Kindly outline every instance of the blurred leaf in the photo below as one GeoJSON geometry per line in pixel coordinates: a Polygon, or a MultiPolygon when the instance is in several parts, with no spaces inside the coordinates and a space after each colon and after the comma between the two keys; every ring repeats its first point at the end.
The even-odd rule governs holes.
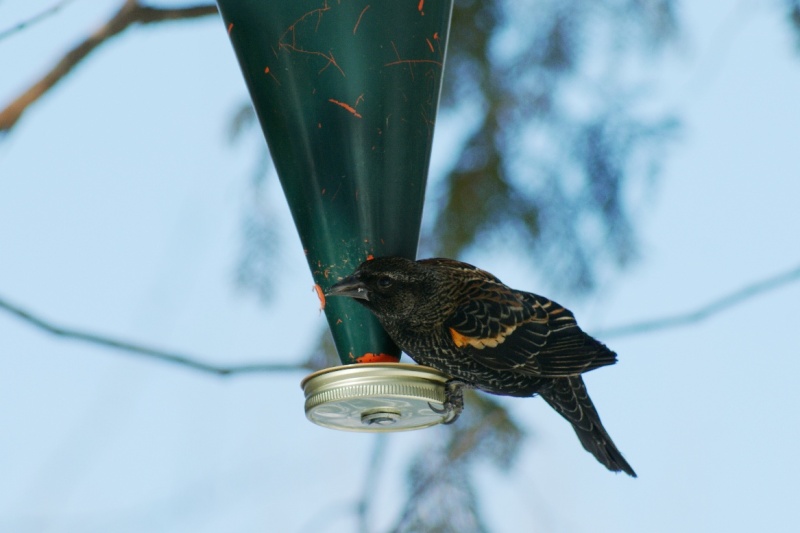
{"type": "Polygon", "coordinates": [[[499,468],[503,470],[509,469],[517,457],[524,433],[505,407],[497,398],[481,392],[467,391],[465,398],[467,406],[458,422],[448,427],[449,434],[445,448],[448,460],[455,462],[463,460],[486,459],[491,461],[499,468]]]}
{"type": "MultiPolygon", "coordinates": [[[[245,208],[242,223],[242,243],[235,276],[236,285],[240,288],[252,292],[264,303],[269,302],[273,294],[273,282],[276,269],[277,255],[280,248],[281,236],[278,219],[269,209],[265,196],[267,192],[267,179],[275,170],[269,153],[263,143],[259,143],[260,151],[257,157],[257,162],[252,172],[251,187],[245,208]]],[[[252,105],[248,104],[239,107],[231,121],[229,138],[232,143],[241,139],[244,132],[258,125],[252,105]]],[[[261,129],[255,128],[259,136],[261,129]]]]}
{"type": "Polygon", "coordinates": [[[468,391],[465,397],[467,407],[455,425],[438,427],[434,434],[434,441],[417,455],[408,469],[410,496],[393,532],[420,532],[463,533],[488,531],[481,517],[470,470],[477,461],[489,460],[502,470],[510,468],[518,454],[523,432],[502,405],[494,398],[485,394],[468,391]]]}
{"type": "Polygon", "coordinates": [[[481,519],[477,497],[469,473],[463,469],[455,467],[448,470],[441,468],[435,461],[429,460],[415,464],[411,471],[411,477],[419,477],[426,486],[417,488],[425,494],[413,499],[413,506],[398,525],[390,531],[397,533],[417,533],[421,532],[440,533],[483,533],[489,531],[481,519]],[[439,473],[435,478],[423,477],[428,470],[434,470],[439,473]]]}
{"type": "Polygon", "coordinates": [[[788,18],[791,26],[795,33],[797,53],[800,53],[800,0],[787,0],[788,14],[788,18]]]}
{"type": "Polygon", "coordinates": [[[257,124],[255,111],[251,102],[247,101],[239,105],[238,109],[234,113],[230,120],[228,132],[228,139],[230,143],[234,143],[240,139],[244,133],[249,132],[250,128],[257,124]]]}
{"type": "Polygon", "coordinates": [[[437,254],[456,258],[475,246],[485,251],[493,241],[518,248],[546,274],[557,270],[558,282],[578,292],[590,291],[596,283],[597,271],[605,265],[624,266],[635,256],[636,240],[623,195],[629,182],[651,178],[663,145],[676,125],[673,119],[641,117],[631,111],[639,87],[630,85],[613,67],[598,75],[592,68],[598,57],[629,57],[654,52],[676,32],[673,3],[667,0],[606,1],[591,3],[541,0],[515,3],[499,0],[480,2],[456,0],[444,90],[444,104],[455,107],[471,100],[482,113],[477,130],[465,141],[457,163],[440,184],[443,194],[429,241],[437,254]],[[626,39],[604,39],[603,35],[626,35],[626,39]]]}
{"type": "Polygon", "coordinates": [[[321,330],[314,351],[313,349],[306,364],[310,368],[315,371],[340,365],[341,363],[329,328],[326,327],[321,330]]]}
{"type": "Polygon", "coordinates": [[[253,293],[264,302],[270,301],[274,290],[274,275],[276,271],[276,251],[279,245],[279,233],[276,229],[276,218],[265,210],[251,209],[246,212],[243,222],[243,241],[235,277],[236,285],[240,288],[253,293]]]}

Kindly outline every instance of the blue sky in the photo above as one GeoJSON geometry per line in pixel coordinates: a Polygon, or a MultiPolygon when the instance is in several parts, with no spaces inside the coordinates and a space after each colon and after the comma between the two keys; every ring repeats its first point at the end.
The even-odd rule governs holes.
{"type": "MultiPolygon", "coordinates": [[[[134,29],[106,46],[28,112],[13,133],[0,143],[0,295],[56,322],[197,355],[221,364],[255,361],[300,361],[324,324],[301,249],[276,183],[269,187],[287,237],[277,268],[276,307],[266,308],[233,286],[242,212],[261,139],[235,146],[226,143],[226,126],[247,93],[221,21],[210,19],[171,27],[134,29]]],[[[5,314],[0,318],[0,530],[21,532],[354,531],[346,505],[360,494],[373,438],[317,428],[304,419],[300,373],[218,379],[120,353],[52,338],[5,314]]],[[[571,429],[540,400],[506,400],[530,434],[518,463],[507,476],[480,466],[483,510],[497,532],[793,531],[800,462],[797,455],[800,359],[794,335],[800,313],[800,282],[759,297],[694,326],[607,341],[620,355],[619,365],[594,372],[585,379],[609,431],[640,476],[637,480],[609,474],[582,451],[571,429]]],[[[800,61],[782,15],[772,4],[744,1],[730,5],[683,2],[681,44],[658,65],[654,107],[675,110],[684,124],[654,191],[636,206],[642,259],[587,301],[550,293],[505,257],[469,257],[513,286],[548,294],[572,309],[589,332],[692,309],[740,286],[800,265],[798,198],[800,194],[800,61]]],[[[58,16],[0,43],[0,102],[6,103],[116,7],[116,1],[70,3],[58,16]]],[[[432,429],[387,438],[384,472],[375,489],[373,518],[379,530],[396,516],[404,487],[403,461],[440,430],[432,429]]],[[[0,1],[0,30],[51,4],[0,1]]]]}

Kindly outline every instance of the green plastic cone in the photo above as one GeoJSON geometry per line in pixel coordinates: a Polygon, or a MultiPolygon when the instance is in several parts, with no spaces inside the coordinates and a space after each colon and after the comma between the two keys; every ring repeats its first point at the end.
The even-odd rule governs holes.
{"type": "MultiPolygon", "coordinates": [[[[217,0],[285,193],[315,282],[324,290],[371,256],[397,255],[414,258],[417,250],[424,195],[445,56],[452,1],[421,0],[348,1],[344,0],[217,0]]],[[[399,359],[399,352],[370,312],[346,298],[331,298],[324,308],[342,363],[399,359]]]]}

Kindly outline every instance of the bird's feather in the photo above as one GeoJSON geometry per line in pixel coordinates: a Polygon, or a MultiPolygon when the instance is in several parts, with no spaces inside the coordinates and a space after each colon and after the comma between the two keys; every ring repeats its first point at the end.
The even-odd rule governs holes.
{"type": "Polygon", "coordinates": [[[623,471],[631,476],[636,478],[636,473],[622,455],[603,426],[598,413],[589,396],[583,380],[579,375],[568,378],[554,379],[551,386],[543,388],[539,393],[542,397],[553,409],[570,422],[583,447],[608,469],[616,472],[623,471]]]}
{"type": "Polygon", "coordinates": [[[530,293],[510,289],[494,277],[474,268],[471,277],[462,280],[459,302],[453,314],[444,323],[455,345],[467,355],[489,368],[524,373],[539,377],[561,377],[573,375],[616,362],[616,354],[580,330],[572,313],[552,300],[530,293]]]}

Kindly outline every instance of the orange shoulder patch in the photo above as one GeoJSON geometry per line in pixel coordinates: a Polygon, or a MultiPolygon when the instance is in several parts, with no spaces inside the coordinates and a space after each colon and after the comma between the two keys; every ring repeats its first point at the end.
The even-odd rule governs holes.
{"type": "Polygon", "coordinates": [[[461,334],[453,328],[449,328],[449,332],[454,343],[457,347],[461,348],[469,344],[470,338],[465,336],[461,334]]]}
{"type": "Polygon", "coordinates": [[[493,348],[504,342],[507,336],[513,332],[516,328],[516,326],[510,326],[495,337],[478,338],[465,336],[452,328],[449,328],[450,335],[454,343],[457,347],[462,348],[466,346],[470,346],[477,349],[483,349],[487,347],[493,348]]]}

